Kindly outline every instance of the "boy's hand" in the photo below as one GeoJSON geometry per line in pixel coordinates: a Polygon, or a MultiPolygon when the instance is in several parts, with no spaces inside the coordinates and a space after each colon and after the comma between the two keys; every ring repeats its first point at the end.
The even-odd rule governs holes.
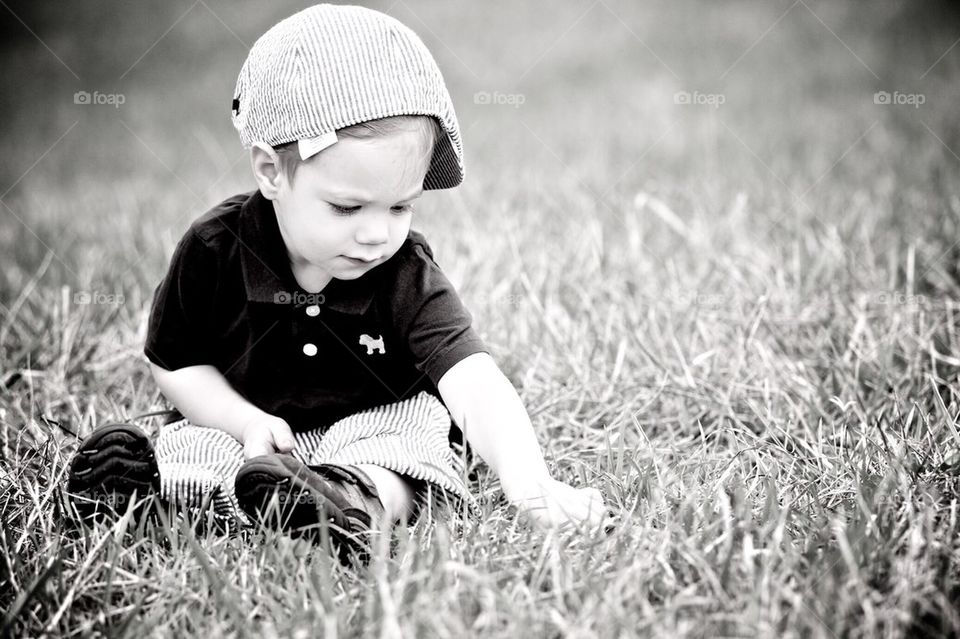
{"type": "Polygon", "coordinates": [[[243,429],[241,442],[244,448],[244,454],[246,459],[277,452],[282,453],[287,453],[293,450],[295,442],[291,429],[285,420],[271,415],[266,415],[248,423],[243,429]]]}
{"type": "Polygon", "coordinates": [[[507,497],[538,526],[542,528],[561,527],[571,525],[596,528],[604,523],[607,513],[601,493],[595,487],[576,488],[563,482],[548,477],[521,491],[509,491],[507,497]]]}

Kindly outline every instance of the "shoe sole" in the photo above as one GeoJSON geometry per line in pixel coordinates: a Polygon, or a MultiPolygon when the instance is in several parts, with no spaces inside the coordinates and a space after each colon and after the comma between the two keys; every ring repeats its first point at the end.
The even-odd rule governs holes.
{"type": "Polygon", "coordinates": [[[96,511],[105,512],[100,506],[106,505],[119,514],[125,512],[133,493],[140,497],[160,492],[160,476],[153,446],[148,437],[137,427],[127,424],[110,424],[98,428],[84,440],[73,457],[68,474],[67,492],[82,499],[73,499],[74,504],[82,515],[86,516],[96,511]]]}

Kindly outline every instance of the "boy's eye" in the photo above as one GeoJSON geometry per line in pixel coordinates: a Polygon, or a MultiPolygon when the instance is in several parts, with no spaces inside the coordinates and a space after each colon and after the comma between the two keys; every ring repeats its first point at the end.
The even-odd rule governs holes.
{"type": "MultiPolygon", "coordinates": [[[[356,212],[362,208],[361,206],[343,206],[332,203],[328,203],[337,215],[350,215],[356,212]]],[[[405,205],[400,205],[391,207],[391,211],[396,214],[403,214],[413,209],[412,205],[409,204],[405,205]]]]}
{"type": "Polygon", "coordinates": [[[360,206],[342,206],[332,203],[328,203],[335,213],[339,215],[349,215],[355,212],[361,208],[360,206]]]}

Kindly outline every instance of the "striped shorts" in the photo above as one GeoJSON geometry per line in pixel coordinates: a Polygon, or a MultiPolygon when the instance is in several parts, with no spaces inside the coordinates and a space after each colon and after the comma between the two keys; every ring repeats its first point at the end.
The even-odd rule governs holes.
{"type": "MultiPolygon", "coordinates": [[[[306,465],[325,463],[378,465],[424,484],[427,494],[438,489],[471,502],[463,481],[463,461],[450,447],[448,434],[451,422],[447,410],[437,398],[425,391],[409,399],[369,409],[341,419],[328,428],[294,433],[295,445],[292,455],[306,465]]],[[[218,519],[243,525],[250,521],[239,507],[234,489],[234,480],[244,460],[242,444],[223,430],[193,425],[184,419],[162,426],[155,447],[161,482],[161,497],[178,509],[193,512],[210,507],[218,519]]]]}

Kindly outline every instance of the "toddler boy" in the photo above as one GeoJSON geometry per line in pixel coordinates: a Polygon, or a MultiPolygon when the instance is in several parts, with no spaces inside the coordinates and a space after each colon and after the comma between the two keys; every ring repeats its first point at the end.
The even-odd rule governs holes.
{"type": "Polygon", "coordinates": [[[295,533],[325,523],[346,540],[409,515],[417,496],[434,489],[466,497],[460,462],[449,446],[450,414],[472,447],[497,473],[506,497],[543,525],[600,521],[604,508],[598,490],[575,488],[551,478],[522,402],[471,326],[471,317],[437,264],[423,235],[410,229],[413,206],[424,190],[456,187],[463,179],[461,136],[452,103],[435,61],[415,33],[388,15],[356,6],[316,5],[278,23],[255,43],[240,73],[232,105],[232,120],[249,155],[257,190],[229,198],[195,221],[176,247],[168,273],[155,292],[145,350],[158,386],[183,417],[164,426],[155,444],[133,425],[114,424],[97,429],[84,441],[72,462],[68,490],[92,500],[152,492],[183,508],[211,501],[216,511],[242,522],[260,517],[273,498],[284,513],[276,524],[295,533]]]}

